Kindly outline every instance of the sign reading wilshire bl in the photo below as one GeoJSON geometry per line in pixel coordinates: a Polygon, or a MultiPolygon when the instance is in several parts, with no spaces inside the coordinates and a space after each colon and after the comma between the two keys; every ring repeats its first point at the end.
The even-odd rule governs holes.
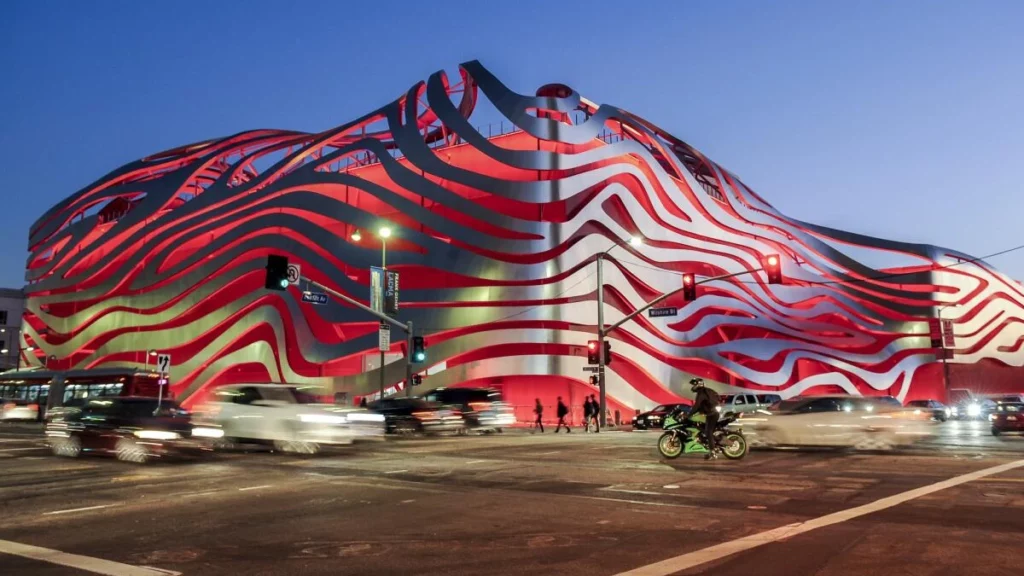
{"type": "Polygon", "coordinates": [[[677,307],[665,307],[661,308],[650,308],[648,311],[649,317],[653,318],[658,317],[663,317],[676,316],[678,311],[677,307]]]}

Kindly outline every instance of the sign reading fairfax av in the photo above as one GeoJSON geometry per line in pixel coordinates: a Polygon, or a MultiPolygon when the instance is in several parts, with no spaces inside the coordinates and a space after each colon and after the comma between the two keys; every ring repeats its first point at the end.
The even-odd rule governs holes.
{"type": "Polygon", "coordinates": [[[302,302],[310,303],[317,305],[326,305],[328,302],[328,297],[326,293],[322,293],[305,291],[302,295],[302,302]]]}

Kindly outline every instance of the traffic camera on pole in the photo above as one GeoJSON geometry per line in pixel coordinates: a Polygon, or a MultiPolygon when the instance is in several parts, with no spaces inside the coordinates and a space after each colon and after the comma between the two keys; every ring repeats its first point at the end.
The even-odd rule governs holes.
{"type": "Polygon", "coordinates": [[[683,291],[683,295],[684,301],[694,301],[696,298],[696,282],[695,275],[691,273],[686,273],[682,275],[683,291]]]}
{"type": "Polygon", "coordinates": [[[265,288],[270,290],[283,291],[287,290],[289,285],[288,270],[288,257],[277,255],[269,255],[267,260],[265,282],[265,288]]]}
{"type": "Polygon", "coordinates": [[[762,266],[766,273],[769,284],[782,284],[783,280],[781,268],[781,260],[778,254],[770,254],[768,255],[764,256],[762,266]]]}
{"type": "Polygon", "coordinates": [[[588,364],[595,365],[599,363],[598,350],[598,341],[596,340],[589,341],[587,346],[588,356],[588,364]]]}
{"type": "Polygon", "coordinates": [[[412,362],[415,363],[423,363],[426,359],[426,354],[424,338],[421,336],[415,336],[413,339],[412,362]]]}

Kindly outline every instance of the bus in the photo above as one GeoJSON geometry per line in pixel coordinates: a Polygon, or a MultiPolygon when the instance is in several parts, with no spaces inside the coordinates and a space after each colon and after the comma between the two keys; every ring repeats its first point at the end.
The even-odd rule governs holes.
{"type": "Polygon", "coordinates": [[[160,375],[155,372],[130,368],[111,368],[105,369],[56,371],[42,370],[25,370],[0,373],[0,420],[31,420],[40,421],[63,412],[80,408],[90,399],[101,396],[131,396],[158,397],[160,389],[160,375]]]}

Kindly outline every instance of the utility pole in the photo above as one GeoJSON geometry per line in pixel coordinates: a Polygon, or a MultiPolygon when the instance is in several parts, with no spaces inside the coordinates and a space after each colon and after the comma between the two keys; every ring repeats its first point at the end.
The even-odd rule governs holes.
{"type": "Polygon", "coordinates": [[[605,428],[607,424],[606,419],[607,407],[605,368],[606,363],[605,352],[604,308],[603,289],[604,282],[603,275],[603,257],[606,252],[598,254],[596,262],[597,268],[597,303],[598,307],[597,322],[598,350],[598,371],[599,405],[600,413],[599,418],[600,428],[605,428]]]}

